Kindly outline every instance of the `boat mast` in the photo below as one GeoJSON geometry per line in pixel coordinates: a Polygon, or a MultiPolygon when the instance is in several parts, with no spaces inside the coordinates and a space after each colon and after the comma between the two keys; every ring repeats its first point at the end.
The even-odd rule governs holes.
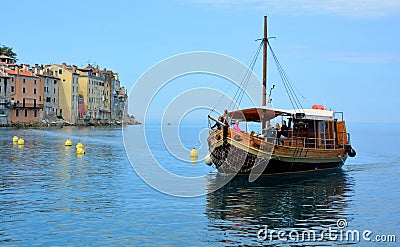
{"type": "MultiPolygon", "coordinates": [[[[267,87],[267,77],[266,79],[267,73],[267,41],[268,43],[267,34],[267,16],[264,16],[264,28],[263,47],[263,73],[262,77],[263,83],[263,87],[262,94],[263,92],[262,99],[262,106],[265,107],[266,107],[267,87]]],[[[261,121],[262,131],[263,133],[265,130],[266,125],[265,120],[266,116],[264,110],[263,112],[261,121]]]]}

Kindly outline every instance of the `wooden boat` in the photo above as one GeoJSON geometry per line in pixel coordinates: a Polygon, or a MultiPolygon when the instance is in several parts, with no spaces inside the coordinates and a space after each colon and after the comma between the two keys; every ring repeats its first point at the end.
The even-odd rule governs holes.
{"type": "Polygon", "coordinates": [[[219,172],[229,174],[248,174],[252,175],[305,172],[317,171],[340,168],[349,156],[353,158],[356,154],[350,143],[350,135],[346,130],[346,126],[343,116],[343,112],[334,112],[326,109],[320,105],[314,105],[311,109],[297,108],[286,110],[267,107],[266,90],[267,86],[266,73],[267,46],[269,46],[267,35],[267,18],[264,16],[264,37],[261,42],[264,50],[263,55],[263,98],[261,107],[235,110],[230,112],[226,111],[222,117],[217,119],[209,115],[209,122],[218,125],[219,129],[210,129],[208,140],[210,159],[219,172]],[[255,122],[261,123],[261,133],[239,131],[232,128],[232,123],[236,121],[255,122]],[[279,119],[287,119],[288,129],[284,132],[269,127],[267,122],[279,119]]]}

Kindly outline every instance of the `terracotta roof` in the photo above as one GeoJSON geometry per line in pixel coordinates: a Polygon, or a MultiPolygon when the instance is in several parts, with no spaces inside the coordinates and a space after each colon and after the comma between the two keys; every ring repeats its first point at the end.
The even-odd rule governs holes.
{"type": "MultiPolygon", "coordinates": [[[[33,73],[25,71],[19,71],[19,75],[21,76],[34,77],[38,77],[33,73]]],[[[6,69],[6,71],[5,69],[6,73],[14,75],[17,75],[17,72],[14,70],[6,69]]]]}
{"type": "Polygon", "coordinates": [[[78,70],[83,71],[90,71],[93,69],[91,68],[78,68],[78,70]]]}

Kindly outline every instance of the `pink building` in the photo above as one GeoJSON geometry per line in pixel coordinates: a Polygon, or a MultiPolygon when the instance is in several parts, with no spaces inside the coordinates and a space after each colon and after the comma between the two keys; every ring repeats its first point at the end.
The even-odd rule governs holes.
{"type": "Polygon", "coordinates": [[[10,95],[12,108],[11,115],[11,123],[35,123],[39,122],[42,113],[43,105],[43,100],[41,80],[33,73],[28,71],[28,68],[21,69],[15,65],[14,70],[10,69],[5,70],[6,74],[11,77],[10,86],[10,95]]]}

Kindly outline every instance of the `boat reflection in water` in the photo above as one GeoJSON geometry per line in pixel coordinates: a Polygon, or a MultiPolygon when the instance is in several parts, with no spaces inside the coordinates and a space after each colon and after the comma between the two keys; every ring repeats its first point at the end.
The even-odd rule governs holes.
{"type": "MultiPolygon", "coordinates": [[[[210,241],[236,245],[240,244],[251,245],[259,245],[260,241],[257,237],[258,231],[268,226],[268,230],[283,230],[289,232],[293,230],[303,231],[312,229],[318,233],[331,227],[337,229],[337,219],[347,219],[346,208],[353,190],[353,179],[340,170],[315,174],[303,174],[279,176],[261,176],[253,183],[248,182],[248,176],[237,176],[220,189],[216,191],[213,189],[227,177],[220,174],[209,180],[207,188],[210,193],[207,195],[206,214],[209,220],[210,241]]],[[[325,244],[335,244],[331,241],[325,244]]],[[[277,236],[271,238],[276,241],[277,236]]]]}

